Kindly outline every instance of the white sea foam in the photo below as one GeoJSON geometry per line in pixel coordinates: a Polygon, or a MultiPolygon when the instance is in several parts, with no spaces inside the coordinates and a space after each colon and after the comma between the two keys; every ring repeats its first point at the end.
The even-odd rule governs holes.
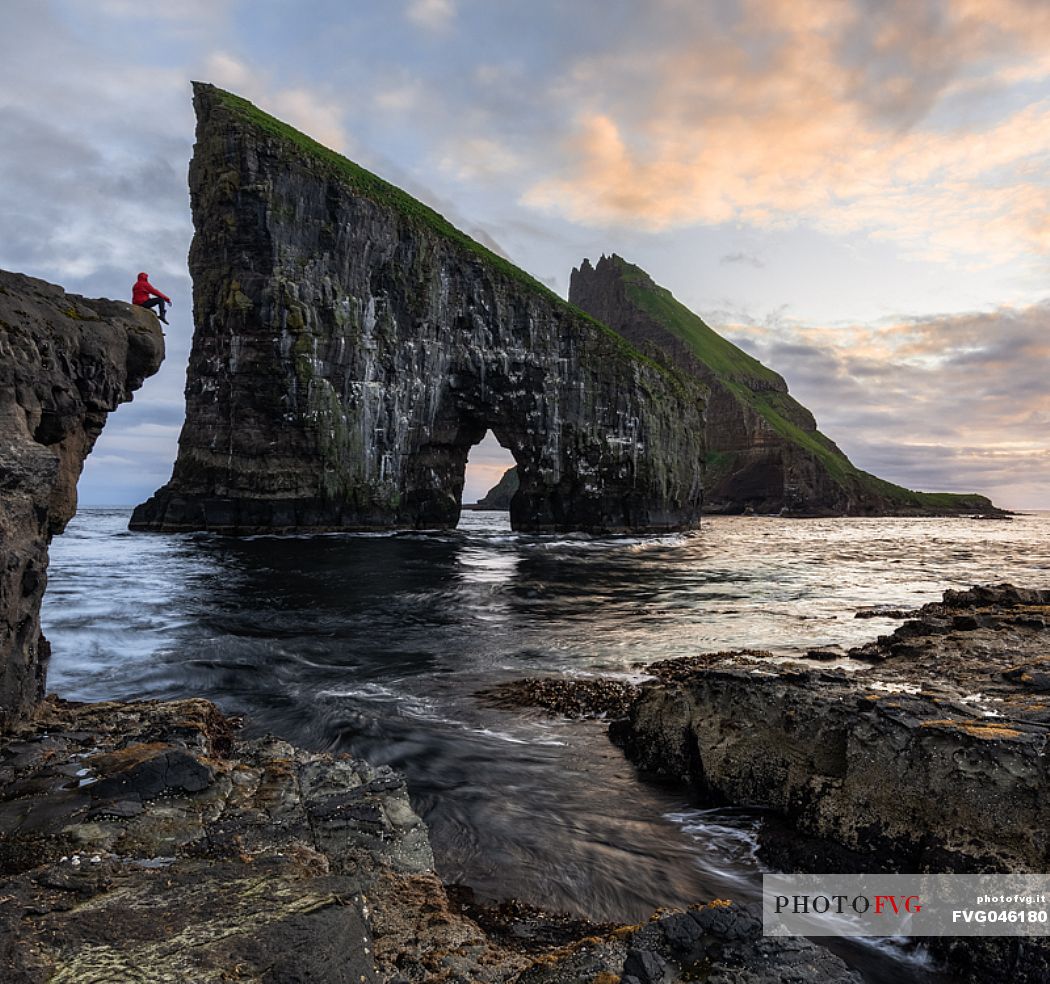
{"type": "Polygon", "coordinates": [[[467,729],[472,733],[506,742],[511,744],[553,746],[564,747],[567,743],[557,739],[542,737],[525,737],[511,734],[507,732],[485,728],[471,728],[467,729]]]}

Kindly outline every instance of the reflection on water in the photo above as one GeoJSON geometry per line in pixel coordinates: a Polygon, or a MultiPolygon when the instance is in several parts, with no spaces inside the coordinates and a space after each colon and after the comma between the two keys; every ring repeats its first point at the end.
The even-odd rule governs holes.
{"type": "Polygon", "coordinates": [[[892,626],[888,620],[854,620],[857,607],[879,604],[908,607],[934,599],[946,588],[990,580],[1050,584],[1050,516],[1021,517],[1011,522],[963,520],[782,520],[770,518],[714,518],[697,534],[652,538],[527,537],[510,533],[506,514],[467,513],[460,531],[442,534],[346,535],[229,539],[199,534],[129,534],[126,510],[83,510],[54,546],[43,623],[54,648],[50,686],[70,698],[209,696],[231,711],[248,713],[252,726],[316,748],[347,750],[406,771],[417,808],[429,822],[443,877],[496,897],[511,891],[528,900],[604,918],[639,919],[655,907],[741,893],[755,884],[754,817],[740,811],[697,812],[679,792],[641,784],[597,724],[564,722],[480,705],[472,695],[483,686],[529,673],[637,673],[653,660],[738,646],[787,652],[857,644],[892,626]]]}

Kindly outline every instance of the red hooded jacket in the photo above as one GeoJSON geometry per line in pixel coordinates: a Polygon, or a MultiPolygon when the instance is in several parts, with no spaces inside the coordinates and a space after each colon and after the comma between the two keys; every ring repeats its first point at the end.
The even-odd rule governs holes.
{"type": "Polygon", "coordinates": [[[156,289],[149,283],[147,273],[142,272],[138,274],[137,280],[132,289],[132,302],[136,305],[142,305],[147,301],[150,295],[153,295],[161,298],[168,303],[172,303],[169,297],[156,289]]]}

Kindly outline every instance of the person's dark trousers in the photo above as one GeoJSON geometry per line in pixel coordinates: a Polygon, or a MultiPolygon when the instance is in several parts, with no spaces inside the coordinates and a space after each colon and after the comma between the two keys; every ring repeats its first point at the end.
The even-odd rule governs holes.
{"type": "Polygon", "coordinates": [[[162,298],[156,297],[152,297],[140,305],[141,306],[148,308],[158,307],[158,316],[162,321],[166,321],[166,311],[165,302],[162,298]]]}

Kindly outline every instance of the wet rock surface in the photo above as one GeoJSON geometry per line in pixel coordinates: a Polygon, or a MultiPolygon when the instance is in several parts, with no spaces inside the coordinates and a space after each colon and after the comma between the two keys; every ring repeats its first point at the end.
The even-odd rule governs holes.
{"type": "Polygon", "coordinates": [[[850,863],[867,854],[887,867],[908,871],[1046,871],[1050,844],[1041,815],[1048,792],[1047,737],[1050,726],[1050,690],[1047,675],[1050,591],[1029,591],[1003,585],[946,592],[942,602],[926,606],[891,634],[849,652],[845,666],[835,668],[740,653],[700,658],[691,669],[680,661],[674,680],[647,685],[618,736],[630,758],[646,771],[690,781],[708,800],[771,808],[798,830],[856,853],[850,863]]]}
{"type": "Polygon", "coordinates": [[[0,270],[0,731],[28,715],[43,693],[49,649],[40,629],[39,610],[45,586],[50,538],[62,532],[76,509],[76,482],[109,413],[132,398],[132,392],[159,368],[165,349],[157,318],[148,310],[117,301],[83,298],[41,280],[0,270]]]}
{"type": "Polygon", "coordinates": [[[545,953],[557,947],[569,946],[585,938],[613,933],[623,927],[610,923],[598,924],[570,914],[546,910],[514,898],[497,901],[480,900],[468,886],[455,885],[448,888],[449,897],[458,910],[476,922],[490,935],[509,948],[529,954],[545,953]]]}
{"type": "MultiPolygon", "coordinates": [[[[522,678],[505,682],[477,692],[478,699],[496,706],[507,708],[538,708],[550,715],[572,719],[603,719],[616,720],[626,718],[643,691],[639,684],[622,678],[551,676],[522,678]]],[[[668,682],[683,680],[692,675],[700,662],[717,662],[723,659],[745,655],[755,659],[774,658],[772,652],[745,650],[732,653],[721,652],[666,660],[651,664],[637,664],[638,676],[668,682]]],[[[842,658],[837,654],[830,654],[836,659],[842,658]]]]}
{"type": "Polygon", "coordinates": [[[29,984],[43,981],[256,982],[510,982],[695,980],[698,972],[718,981],[855,981],[840,960],[807,942],[762,940],[756,915],[727,901],[660,916],[641,926],[602,926],[517,903],[480,901],[466,888],[447,889],[435,873],[425,827],[411,808],[401,776],[350,757],[310,753],[271,737],[241,740],[236,723],[205,700],[77,705],[48,698],[34,722],[0,741],[0,980],[29,984]]]}
{"type": "Polygon", "coordinates": [[[671,530],[697,526],[701,501],[704,387],[673,368],[642,356],[614,331],[588,318],[517,268],[473,241],[423,204],[230,94],[200,83],[194,87],[198,126],[190,182],[195,234],[190,254],[196,326],[187,383],[187,415],[172,479],[133,515],[132,528],[148,530],[213,530],[231,533],[291,530],[450,528],[458,522],[467,451],[490,429],[518,461],[519,487],[510,500],[511,524],[518,530],[671,530]]]}
{"type": "Polygon", "coordinates": [[[533,707],[540,708],[552,715],[575,719],[620,718],[626,716],[640,692],[637,686],[627,681],[607,678],[586,678],[544,677],[510,681],[478,692],[477,696],[483,701],[499,707],[533,707]]]}
{"type": "Polygon", "coordinates": [[[799,984],[860,984],[861,978],[836,956],[805,939],[778,939],[762,937],[761,915],[748,907],[725,900],[717,900],[690,909],[663,914],[639,926],[626,926],[605,935],[585,938],[541,960],[518,977],[519,984],[575,984],[586,981],[592,984],[676,984],[687,981],[702,981],[726,984],[779,984],[789,981],[799,984]]]}
{"type": "Polygon", "coordinates": [[[515,965],[471,922],[450,909],[436,875],[425,826],[411,808],[402,776],[349,757],[311,754],[272,737],[240,741],[235,723],[205,700],[80,705],[48,699],[33,722],[0,742],[0,898],[0,978],[6,981],[82,980],[217,981],[379,981],[394,977],[399,960],[412,968],[411,980],[489,980],[474,965],[491,965],[507,974],[515,965]]]}

